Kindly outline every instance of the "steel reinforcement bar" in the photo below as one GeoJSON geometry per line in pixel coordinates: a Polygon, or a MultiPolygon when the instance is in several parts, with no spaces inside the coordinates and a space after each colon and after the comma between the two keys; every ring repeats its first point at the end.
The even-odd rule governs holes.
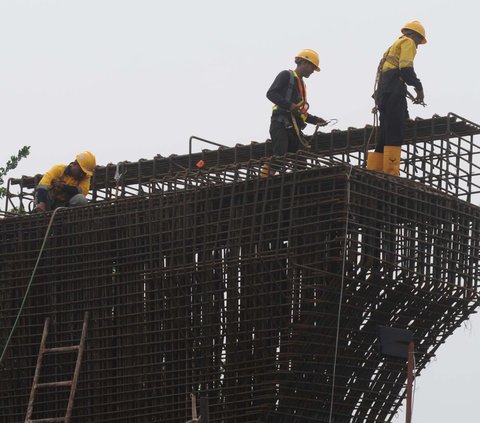
{"type": "MultiPolygon", "coordinates": [[[[74,422],[185,422],[191,418],[190,393],[208,397],[210,421],[228,423],[327,422],[332,401],[334,422],[390,422],[403,397],[406,377],[406,361],[381,356],[378,346],[377,325],[409,329],[415,334],[417,376],[449,335],[478,307],[480,210],[471,204],[403,178],[397,178],[302,155],[274,161],[280,176],[258,178],[259,161],[167,176],[150,185],[150,194],[58,212],[25,308],[0,371],[0,419],[6,423],[23,421],[44,319],[50,316],[52,346],[70,345],[78,339],[84,312],[90,312],[90,326],[73,415],[74,422]]],[[[48,224],[49,214],[0,219],[0,339],[4,341],[18,310],[48,224]]],[[[65,391],[40,393],[35,402],[35,418],[56,417],[65,409],[65,391]]],[[[44,382],[61,380],[72,374],[71,357],[56,357],[43,365],[44,382]]]]}
{"type": "MultiPolygon", "coordinates": [[[[405,142],[402,154],[402,175],[413,181],[428,185],[471,202],[471,196],[480,192],[480,167],[479,162],[480,144],[474,142],[474,136],[480,134],[480,126],[457,115],[451,113],[444,117],[435,116],[425,120],[418,119],[407,123],[405,142]]],[[[158,156],[151,160],[142,159],[136,162],[123,162],[98,167],[92,181],[91,200],[96,202],[136,195],[149,194],[153,182],[175,174],[189,172],[201,159],[205,164],[205,171],[233,164],[248,163],[252,160],[265,160],[272,155],[271,142],[262,143],[253,142],[249,145],[237,145],[231,148],[221,147],[214,151],[208,150],[187,155],[172,155],[166,158],[158,156]]],[[[330,160],[334,163],[339,161],[361,167],[365,165],[366,150],[373,148],[375,138],[371,125],[364,128],[350,128],[345,131],[334,130],[329,133],[319,133],[312,141],[310,152],[319,157],[330,160]]],[[[5,211],[16,209],[27,211],[32,209],[35,188],[42,175],[8,180],[5,211]]]]}

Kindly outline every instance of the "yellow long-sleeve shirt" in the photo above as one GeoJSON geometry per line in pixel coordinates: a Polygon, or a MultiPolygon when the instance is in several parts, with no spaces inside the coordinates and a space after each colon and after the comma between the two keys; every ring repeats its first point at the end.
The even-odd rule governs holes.
{"type": "Polygon", "coordinates": [[[398,90],[404,91],[405,84],[413,86],[418,90],[423,90],[422,84],[416,75],[414,68],[414,61],[417,51],[417,47],[414,40],[406,36],[400,36],[392,45],[385,54],[378,87],[378,94],[380,95],[397,91],[398,90]]]}
{"type": "Polygon", "coordinates": [[[54,194],[55,198],[63,200],[68,199],[68,197],[72,197],[76,193],[81,193],[86,196],[90,189],[90,176],[86,175],[80,180],[78,180],[66,172],[68,166],[63,164],[54,165],[54,166],[44,174],[37,187],[37,191],[46,190],[50,190],[53,186],[53,180],[59,180],[65,184],[67,189],[54,194]],[[75,193],[75,189],[69,189],[71,188],[77,188],[75,193]]]}

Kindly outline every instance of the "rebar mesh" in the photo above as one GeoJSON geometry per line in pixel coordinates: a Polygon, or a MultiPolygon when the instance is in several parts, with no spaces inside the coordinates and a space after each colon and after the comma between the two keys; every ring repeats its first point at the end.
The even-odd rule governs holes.
{"type": "MultiPolygon", "coordinates": [[[[480,134],[480,126],[455,114],[451,113],[444,117],[435,116],[430,119],[409,121],[406,126],[405,141],[402,153],[402,176],[443,191],[470,202],[473,195],[480,192],[480,167],[479,163],[480,147],[474,141],[474,136],[480,134]]],[[[204,150],[200,153],[179,156],[173,155],[167,158],[157,156],[151,160],[142,159],[132,163],[127,161],[98,167],[92,181],[90,200],[97,202],[136,195],[146,195],[152,192],[152,188],[156,183],[179,173],[188,173],[200,159],[206,164],[206,171],[230,165],[248,164],[252,160],[265,160],[272,155],[271,142],[261,143],[253,142],[249,145],[237,145],[231,148],[221,147],[214,151],[204,150]]],[[[338,161],[363,168],[367,150],[374,148],[373,128],[367,125],[364,129],[350,128],[344,131],[333,130],[329,133],[318,133],[311,143],[311,153],[334,164],[338,161]]],[[[34,189],[40,179],[41,174],[34,177],[26,176],[8,181],[5,211],[15,208],[28,211],[33,209],[34,189]]]]}
{"type": "MultiPolygon", "coordinates": [[[[403,397],[407,363],[380,355],[377,334],[378,324],[412,330],[416,344],[417,375],[425,366],[439,346],[478,306],[478,279],[480,227],[480,210],[465,201],[403,178],[390,177],[339,163],[337,157],[320,158],[303,153],[274,163],[281,172],[275,177],[261,178],[257,175],[262,163],[254,160],[201,171],[184,172],[148,181],[147,195],[97,203],[86,207],[58,212],[27,304],[0,373],[0,418],[7,423],[24,419],[44,318],[52,317],[50,342],[56,346],[77,344],[84,311],[90,311],[89,331],[73,415],[74,422],[185,422],[191,418],[190,393],[208,396],[210,422],[327,422],[331,405],[337,322],[340,326],[333,403],[333,422],[390,422],[403,397]],[[337,312],[343,285],[342,313],[337,312]]],[[[2,305],[0,335],[4,339],[14,320],[45,233],[49,214],[0,219],[0,300],[2,305]]],[[[51,392],[36,399],[34,409],[37,419],[62,414],[62,392],[51,392]]],[[[61,381],[70,375],[72,358],[64,356],[44,364],[43,377],[61,381]]]]}

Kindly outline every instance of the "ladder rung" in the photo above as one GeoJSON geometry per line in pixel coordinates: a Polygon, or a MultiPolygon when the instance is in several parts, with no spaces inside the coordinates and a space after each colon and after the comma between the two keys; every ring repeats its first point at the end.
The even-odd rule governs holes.
{"type": "Polygon", "coordinates": [[[40,419],[28,420],[28,423],[47,423],[64,422],[66,418],[62,417],[58,417],[56,418],[48,418],[40,419]]]}
{"type": "Polygon", "coordinates": [[[40,383],[36,386],[39,388],[50,387],[71,386],[72,384],[72,380],[67,380],[69,381],[63,381],[44,383],[40,383]]]}
{"type": "Polygon", "coordinates": [[[46,348],[44,351],[44,353],[66,352],[72,351],[76,351],[79,349],[79,345],[73,345],[75,346],[58,347],[46,348]]]}

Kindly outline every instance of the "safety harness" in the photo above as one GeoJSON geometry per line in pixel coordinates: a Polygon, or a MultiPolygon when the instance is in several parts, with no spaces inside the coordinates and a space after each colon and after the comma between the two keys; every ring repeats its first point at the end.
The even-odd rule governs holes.
{"type": "MultiPolygon", "coordinates": [[[[291,98],[292,96],[295,84],[295,76],[297,79],[297,84],[301,99],[300,101],[296,103],[300,112],[299,116],[302,120],[302,122],[305,122],[308,116],[309,105],[307,101],[306,94],[306,90],[304,85],[298,76],[295,71],[289,70],[290,77],[285,97],[286,102],[291,102],[291,98]]],[[[309,148],[309,144],[302,134],[297,122],[295,116],[292,112],[288,111],[291,117],[291,122],[298,138],[304,147],[309,148]]],[[[277,120],[286,124],[290,124],[290,122],[285,115],[279,113],[277,116],[277,120]]],[[[273,105],[273,110],[278,110],[280,109],[277,105],[273,105]]]]}
{"type": "MultiPolygon", "coordinates": [[[[295,82],[295,76],[297,79],[297,84],[299,92],[301,96],[301,100],[296,103],[300,111],[300,117],[304,123],[308,117],[308,113],[309,106],[306,95],[306,90],[304,85],[298,76],[295,71],[289,70],[289,76],[290,74],[289,82],[286,93],[285,98],[286,102],[291,102],[291,98],[293,93],[295,82]]],[[[273,105],[273,110],[281,110],[277,105],[273,105]]],[[[279,120],[283,121],[282,116],[278,115],[279,120]]]]}

